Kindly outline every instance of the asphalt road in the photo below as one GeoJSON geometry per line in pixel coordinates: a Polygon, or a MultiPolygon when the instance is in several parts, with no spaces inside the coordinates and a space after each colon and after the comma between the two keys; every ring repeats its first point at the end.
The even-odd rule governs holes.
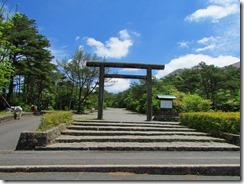
{"type": "Polygon", "coordinates": [[[24,131],[28,131],[35,130],[39,125],[41,117],[39,116],[28,115],[26,116],[21,116],[23,117],[19,120],[12,120],[0,123],[0,150],[13,150],[15,149],[18,142],[19,137],[21,132],[24,131]]]}

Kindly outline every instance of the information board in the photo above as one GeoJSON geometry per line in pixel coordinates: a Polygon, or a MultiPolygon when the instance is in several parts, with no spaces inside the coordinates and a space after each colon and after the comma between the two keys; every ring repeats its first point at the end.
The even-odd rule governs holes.
{"type": "Polygon", "coordinates": [[[163,109],[172,109],[173,107],[173,101],[171,100],[161,100],[160,103],[160,108],[163,109]]]}

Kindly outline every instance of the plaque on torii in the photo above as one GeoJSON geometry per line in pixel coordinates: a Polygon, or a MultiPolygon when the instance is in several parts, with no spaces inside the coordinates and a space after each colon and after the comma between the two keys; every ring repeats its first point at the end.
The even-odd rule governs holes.
{"type": "Polygon", "coordinates": [[[104,78],[122,78],[141,79],[146,80],[147,88],[147,121],[151,121],[152,119],[152,70],[162,70],[166,67],[164,65],[146,64],[135,63],[109,62],[95,62],[91,61],[86,63],[86,66],[91,67],[98,67],[100,68],[99,79],[99,90],[98,111],[98,118],[96,119],[102,119],[103,117],[103,106],[104,96],[103,98],[104,92],[104,78]],[[131,68],[142,69],[146,69],[147,73],[145,76],[141,75],[134,75],[114,74],[105,74],[105,69],[106,67],[113,68],[131,68]]]}

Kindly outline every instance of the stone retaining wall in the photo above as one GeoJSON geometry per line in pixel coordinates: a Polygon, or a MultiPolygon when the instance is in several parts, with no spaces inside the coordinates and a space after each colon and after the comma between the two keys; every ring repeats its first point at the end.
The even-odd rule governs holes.
{"type": "Polygon", "coordinates": [[[33,150],[38,147],[42,147],[47,145],[51,143],[60,135],[63,130],[65,130],[66,126],[65,124],[62,124],[57,127],[46,131],[45,132],[31,131],[21,132],[20,137],[18,143],[16,147],[16,150],[33,150]]]}

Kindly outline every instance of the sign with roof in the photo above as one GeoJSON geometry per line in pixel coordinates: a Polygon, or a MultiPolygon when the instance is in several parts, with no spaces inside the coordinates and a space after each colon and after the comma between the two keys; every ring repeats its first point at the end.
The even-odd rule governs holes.
{"type": "Polygon", "coordinates": [[[160,95],[160,94],[155,98],[160,99],[160,108],[163,109],[172,109],[173,107],[173,100],[177,98],[173,95],[160,95]]]}
{"type": "Polygon", "coordinates": [[[156,94],[156,99],[159,99],[160,101],[160,108],[161,110],[155,114],[154,120],[163,121],[178,121],[178,112],[175,112],[174,108],[173,110],[173,100],[176,99],[176,96],[172,95],[166,95],[158,94],[157,96],[156,94]]]}

